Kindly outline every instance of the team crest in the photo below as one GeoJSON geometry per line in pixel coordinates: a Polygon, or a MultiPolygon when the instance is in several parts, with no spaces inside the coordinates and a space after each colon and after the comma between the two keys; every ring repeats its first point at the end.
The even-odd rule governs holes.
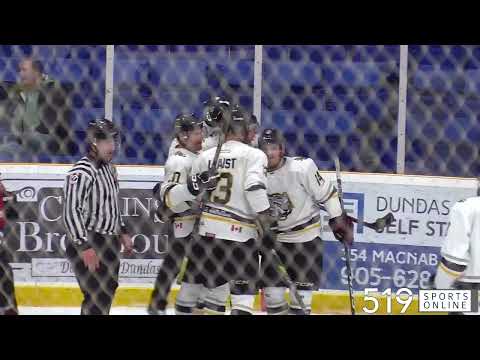
{"type": "Polygon", "coordinates": [[[280,220],[286,220],[293,210],[294,206],[286,192],[282,193],[277,193],[268,195],[269,200],[274,217],[276,217],[280,220]]]}

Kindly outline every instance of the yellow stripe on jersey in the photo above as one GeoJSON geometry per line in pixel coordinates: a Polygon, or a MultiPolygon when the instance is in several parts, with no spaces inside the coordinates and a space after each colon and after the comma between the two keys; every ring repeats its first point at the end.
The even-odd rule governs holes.
{"type": "Polygon", "coordinates": [[[461,272],[457,272],[451,269],[450,269],[444,265],[444,264],[440,262],[440,266],[439,267],[448,274],[456,278],[457,277],[458,277],[463,273],[461,272]]]}
{"type": "Polygon", "coordinates": [[[316,224],[311,225],[301,230],[289,232],[285,232],[278,234],[278,236],[287,235],[295,235],[303,233],[319,227],[322,225],[320,223],[316,223],[316,224]]]}
{"type": "Polygon", "coordinates": [[[165,197],[166,206],[167,208],[171,208],[172,207],[172,203],[170,199],[170,191],[167,191],[167,193],[165,197]]]}
{"type": "Polygon", "coordinates": [[[339,198],[338,193],[335,188],[329,195],[327,199],[323,201],[324,203],[329,201],[330,200],[335,198],[339,198]]]}
{"type": "Polygon", "coordinates": [[[189,215],[191,216],[176,217],[175,216],[174,221],[178,221],[195,220],[197,217],[194,215],[189,215]]]}
{"type": "Polygon", "coordinates": [[[256,225],[238,221],[232,219],[206,213],[202,213],[202,217],[207,219],[214,220],[231,224],[243,226],[255,229],[257,228],[256,225]]]}
{"type": "Polygon", "coordinates": [[[211,309],[205,308],[204,307],[202,315],[225,315],[225,312],[219,312],[211,309]]]}

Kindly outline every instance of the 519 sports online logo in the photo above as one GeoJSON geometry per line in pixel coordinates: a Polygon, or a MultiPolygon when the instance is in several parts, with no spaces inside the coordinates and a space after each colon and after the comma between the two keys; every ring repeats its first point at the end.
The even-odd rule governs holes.
{"type": "Polygon", "coordinates": [[[364,303],[362,310],[367,314],[375,314],[380,313],[381,303],[386,302],[386,309],[382,313],[390,314],[395,313],[399,314],[412,313],[477,313],[479,308],[478,299],[478,290],[456,290],[452,289],[440,290],[419,290],[417,306],[413,305],[415,297],[412,291],[408,288],[400,288],[394,293],[390,287],[379,293],[378,288],[365,288],[363,297],[364,303]],[[393,311],[393,304],[397,304],[401,306],[400,311],[393,311]]]}

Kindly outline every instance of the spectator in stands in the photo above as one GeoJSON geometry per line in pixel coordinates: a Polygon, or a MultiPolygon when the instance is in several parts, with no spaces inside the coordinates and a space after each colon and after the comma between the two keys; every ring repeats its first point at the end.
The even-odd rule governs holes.
{"type": "Polygon", "coordinates": [[[25,58],[20,62],[19,69],[20,83],[12,85],[4,83],[0,85],[0,127],[7,130],[0,142],[0,160],[8,158],[12,154],[19,154],[23,151],[33,155],[38,153],[57,154],[70,154],[76,150],[70,135],[70,127],[72,114],[68,106],[66,99],[71,88],[54,81],[44,74],[43,64],[38,60],[31,58],[25,58]]]}

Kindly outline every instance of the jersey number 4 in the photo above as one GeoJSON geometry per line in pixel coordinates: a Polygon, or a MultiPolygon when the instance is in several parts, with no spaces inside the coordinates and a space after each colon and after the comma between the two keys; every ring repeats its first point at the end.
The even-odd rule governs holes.
{"type": "Polygon", "coordinates": [[[323,186],[325,182],[319,171],[316,171],[315,177],[320,187],[322,187],[323,186]]]}
{"type": "Polygon", "coordinates": [[[233,185],[233,178],[232,174],[228,173],[220,173],[218,182],[217,187],[210,195],[210,201],[216,203],[222,204],[226,204],[230,201],[231,195],[231,189],[233,185]]]}

